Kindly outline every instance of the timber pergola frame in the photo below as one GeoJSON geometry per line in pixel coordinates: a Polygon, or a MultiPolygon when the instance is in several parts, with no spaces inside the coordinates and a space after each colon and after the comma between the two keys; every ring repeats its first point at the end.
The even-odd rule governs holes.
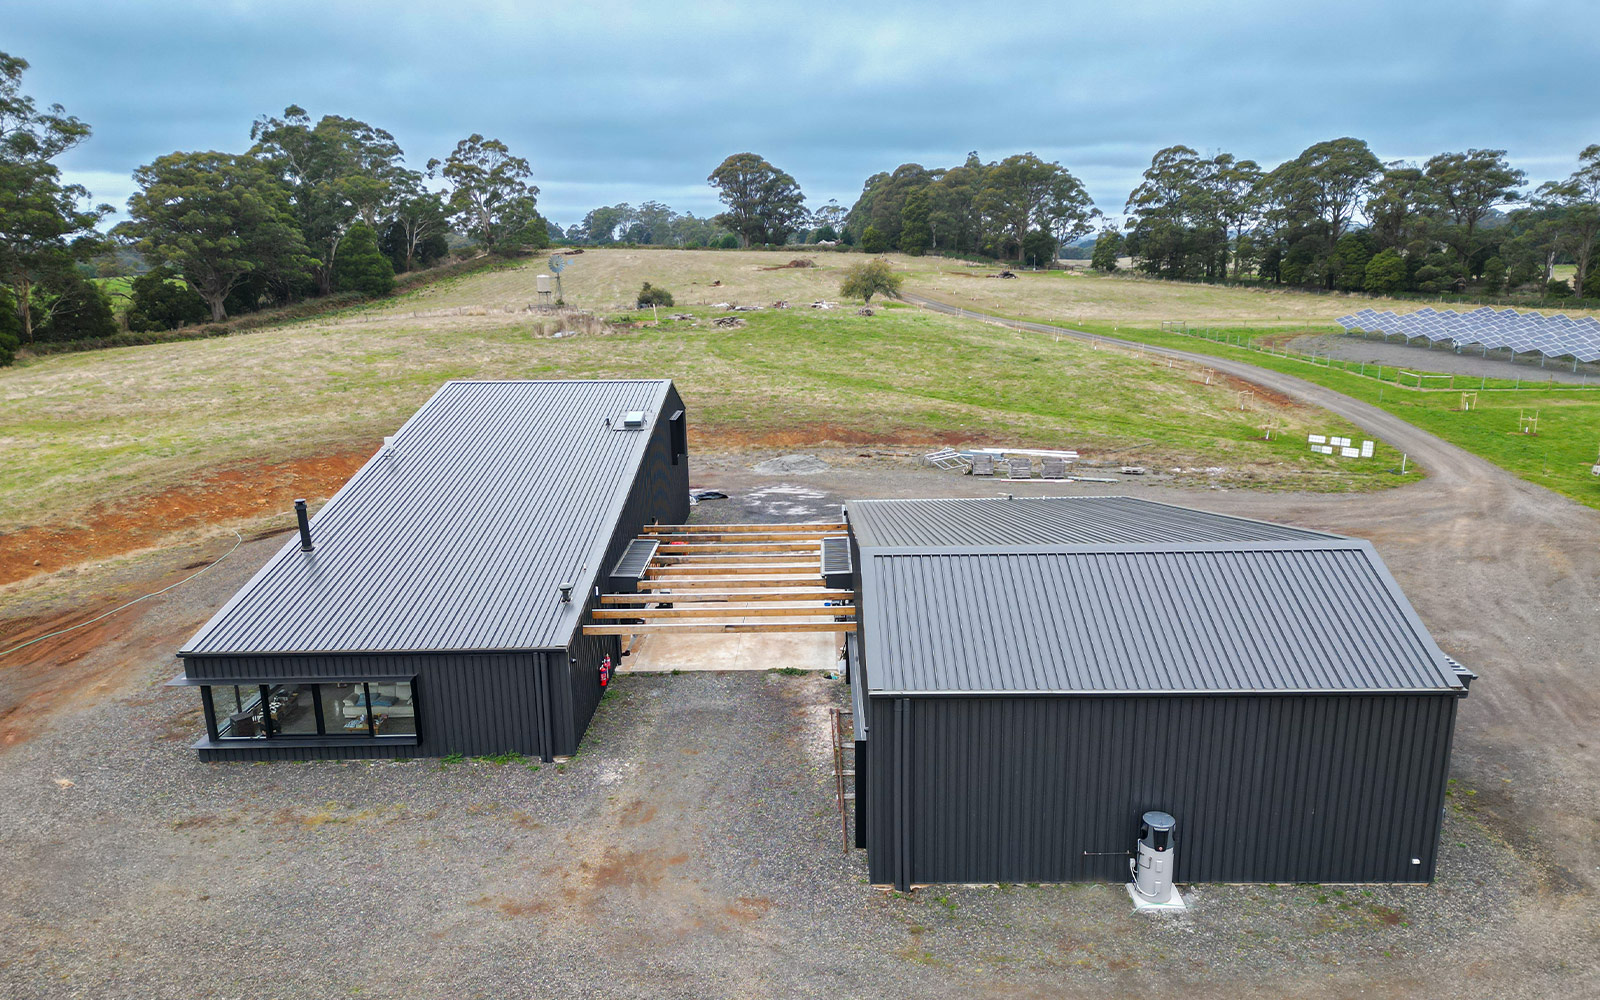
{"type": "Polygon", "coordinates": [[[584,635],[791,633],[848,633],[856,631],[854,591],[827,587],[822,570],[823,539],[844,537],[847,525],[837,522],[818,523],[666,525],[647,525],[639,539],[656,545],[636,584],[637,593],[603,593],[582,629],[584,635]]]}

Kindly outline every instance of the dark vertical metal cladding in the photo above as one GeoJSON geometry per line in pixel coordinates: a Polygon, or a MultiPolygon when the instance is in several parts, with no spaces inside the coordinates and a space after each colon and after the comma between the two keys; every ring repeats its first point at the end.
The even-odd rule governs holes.
{"type": "Polygon", "coordinates": [[[869,876],[874,883],[1124,881],[1126,858],[1099,853],[1130,850],[1140,814],[1154,808],[1176,815],[1183,832],[1175,880],[1183,882],[1426,882],[1433,878],[1457,697],[1445,693],[1392,695],[896,697],[875,712],[866,804],[869,876]]]}
{"type": "Polygon", "coordinates": [[[545,667],[540,653],[449,653],[422,654],[190,657],[185,667],[191,681],[216,680],[220,685],[243,679],[272,684],[283,678],[314,679],[318,678],[413,677],[419,730],[416,742],[394,745],[381,740],[326,746],[307,746],[288,741],[240,741],[200,749],[202,759],[272,760],[463,755],[491,755],[516,752],[532,756],[543,753],[543,732],[536,678],[545,667]]]}

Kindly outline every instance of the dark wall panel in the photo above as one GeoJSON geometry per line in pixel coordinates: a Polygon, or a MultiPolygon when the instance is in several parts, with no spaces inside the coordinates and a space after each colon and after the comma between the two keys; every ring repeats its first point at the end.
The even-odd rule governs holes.
{"type": "Polygon", "coordinates": [[[1343,696],[936,698],[874,700],[866,824],[871,879],[887,882],[997,882],[1125,881],[1128,861],[1122,856],[1093,856],[1131,848],[1141,812],[1161,808],[1179,819],[1177,880],[1203,882],[1422,882],[1433,878],[1456,700],[1453,696],[1343,696]],[[909,851],[909,870],[898,871],[909,851]]]}
{"type": "Polygon", "coordinates": [[[249,743],[237,750],[231,747],[202,752],[210,760],[271,751],[269,756],[247,759],[313,759],[329,757],[491,755],[515,751],[532,756],[546,752],[537,672],[546,668],[542,655],[534,653],[427,654],[239,657],[188,657],[185,670],[191,679],[247,679],[339,677],[415,676],[419,729],[417,744],[395,753],[377,754],[367,745],[324,748],[297,747],[287,741],[249,743]]]}

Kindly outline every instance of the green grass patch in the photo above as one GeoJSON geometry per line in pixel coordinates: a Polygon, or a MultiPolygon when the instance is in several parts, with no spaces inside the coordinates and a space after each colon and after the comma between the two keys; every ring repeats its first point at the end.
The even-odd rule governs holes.
{"type": "MultiPolygon", "coordinates": [[[[1457,376],[1454,390],[1420,391],[1395,384],[1395,368],[1386,366],[1383,380],[1352,362],[1316,363],[1304,358],[1251,349],[1250,344],[1264,333],[1261,329],[1218,328],[1219,340],[1159,330],[1098,324],[1073,324],[1073,328],[1147,344],[1226,358],[1293,375],[1381,408],[1524,479],[1592,507],[1600,508],[1600,478],[1590,472],[1600,454],[1600,388],[1541,383],[1534,387],[1512,380],[1457,376]],[[1480,392],[1468,411],[1462,409],[1461,391],[1480,392]],[[1525,431],[1520,418],[1538,415],[1537,432],[1525,431]]],[[[1360,464],[1390,467],[1393,457],[1382,455],[1360,464]]],[[[1033,316],[1017,318],[1040,323],[1061,323],[1060,319],[1033,316]]],[[[1290,443],[1297,448],[1306,448],[1304,434],[1290,443]]],[[[1331,332],[1324,328],[1296,331],[1308,333],[1331,332]]]]}

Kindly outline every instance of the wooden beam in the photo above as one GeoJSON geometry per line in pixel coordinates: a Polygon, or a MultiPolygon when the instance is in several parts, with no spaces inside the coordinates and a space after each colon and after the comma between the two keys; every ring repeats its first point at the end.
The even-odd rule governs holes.
{"type": "Polygon", "coordinates": [[[788,530],[820,531],[827,532],[844,532],[848,526],[842,522],[800,522],[763,524],[745,523],[709,524],[657,525],[645,525],[642,530],[649,534],[668,533],[739,532],[772,532],[788,530]]]}
{"type": "Polygon", "coordinates": [[[791,588],[799,586],[815,585],[823,581],[820,574],[808,575],[709,577],[691,577],[671,579],[647,579],[639,581],[637,585],[641,591],[668,590],[676,588],[710,588],[726,586],[741,587],[776,587],[791,588]]]}
{"type": "Polygon", "coordinates": [[[820,564],[813,562],[803,563],[756,564],[733,563],[707,566],[691,565],[649,566],[646,570],[646,578],[652,579],[667,576],[685,576],[761,574],[807,573],[814,576],[820,576],[820,564]]]}
{"type": "Polygon", "coordinates": [[[773,605],[750,607],[737,607],[701,603],[691,607],[612,609],[600,608],[590,612],[596,621],[641,619],[647,621],[659,618],[712,618],[779,617],[811,618],[816,617],[852,617],[855,613],[855,607],[848,605],[821,606],[817,605],[803,606],[773,605]]]}
{"type": "Polygon", "coordinates": [[[739,541],[758,542],[815,541],[820,543],[821,539],[847,537],[841,532],[791,532],[753,533],[653,533],[639,536],[646,540],[657,541],[665,545],[677,542],[735,542],[739,541]]]}
{"type": "Polygon", "coordinates": [[[692,590],[678,593],[608,594],[601,596],[600,603],[610,605],[632,605],[650,603],[692,603],[824,600],[852,601],[854,597],[853,590],[811,589],[730,590],[692,590]]]}
{"type": "Polygon", "coordinates": [[[792,560],[804,557],[805,553],[779,552],[768,553],[750,552],[719,554],[683,554],[670,550],[656,552],[652,563],[669,564],[708,564],[722,562],[738,562],[743,560],[766,561],[792,560]]]}
{"type": "Polygon", "coordinates": [[[691,542],[680,545],[663,546],[659,553],[664,555],[683,554],[727,554],[750,553],[820,552],[820,542],[755,542],[751,543],[719,542],[703,543],[691,542]]]}
{"type": "Polygon", "coordinates": [[[691,623],[673,623],[614,625],[582,625],[582,633],[588,635],[710,634],[831,632],[836,633],[855,633],[856,622],[740,622],[715,624],[691,623]]]}

